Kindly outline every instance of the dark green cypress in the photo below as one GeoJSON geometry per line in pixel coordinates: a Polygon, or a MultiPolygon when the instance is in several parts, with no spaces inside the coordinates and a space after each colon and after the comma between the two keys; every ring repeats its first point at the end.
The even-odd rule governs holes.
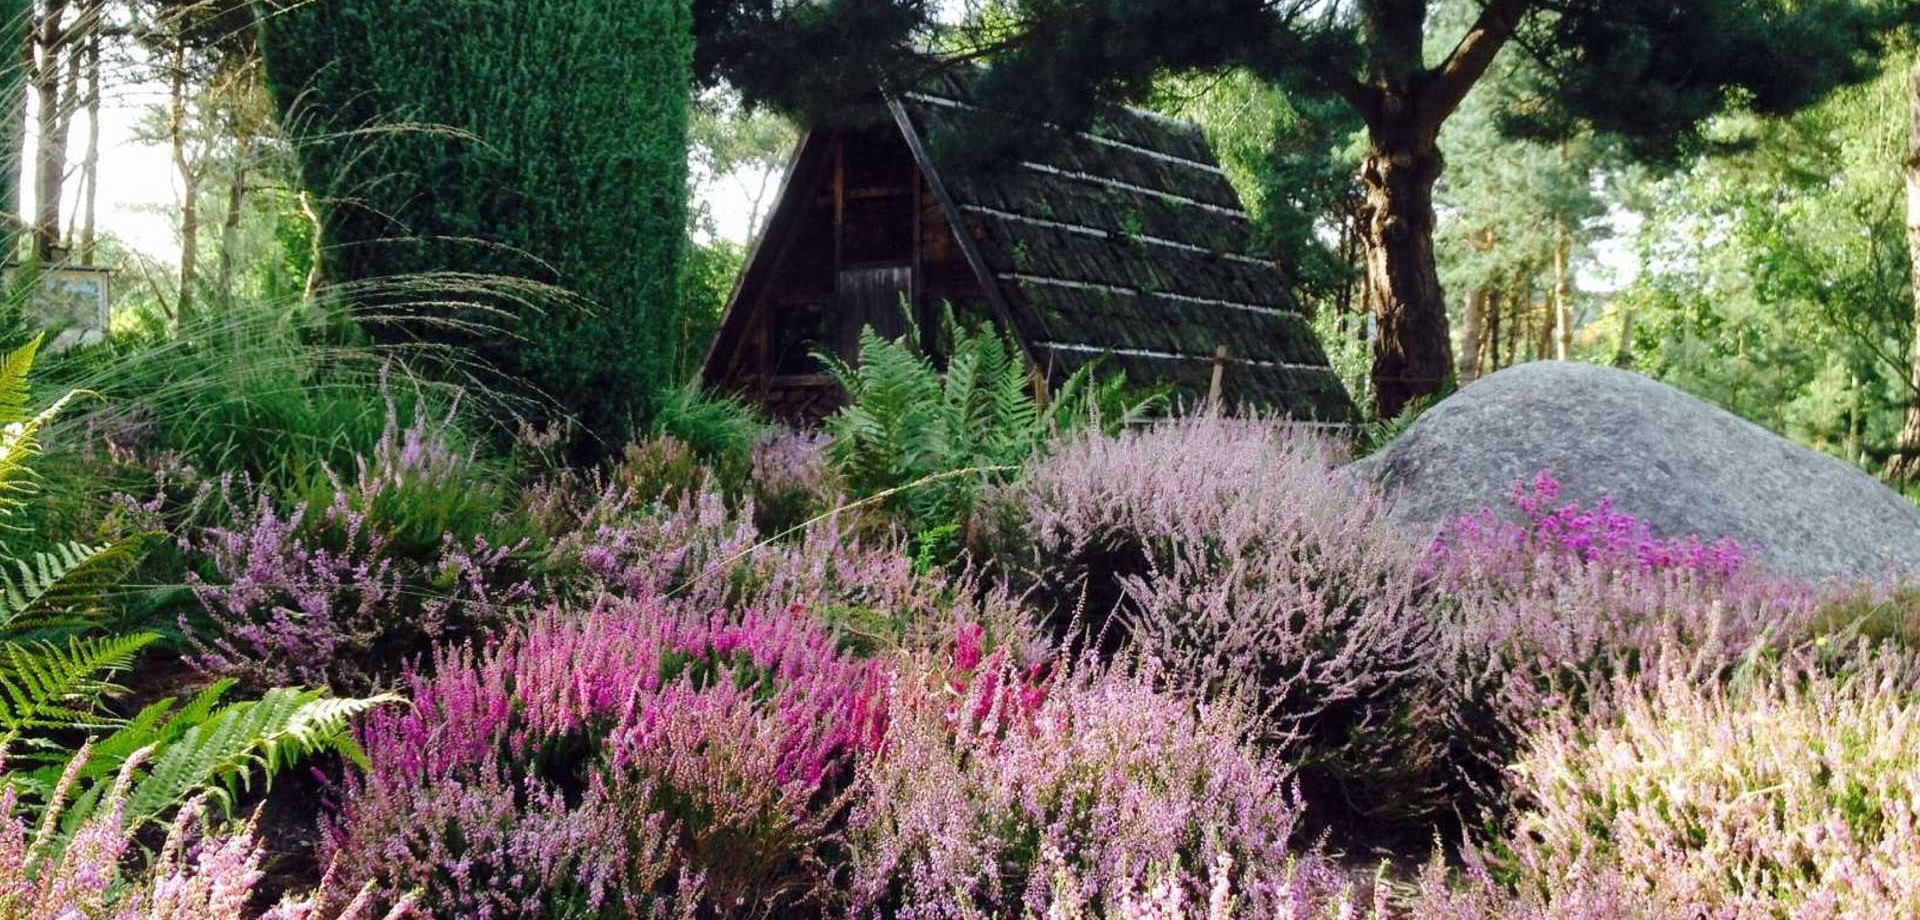
{"type": "Polygon", "coordinates": [[[486,322],[499,328],[480,333],[430,321],[400,331],[383,322],[375,335],[415,335],[462,346],[467,354],[554,401],[612,448],[646,419],[669,380],[680,310],[675,283],[686,245],[686,155],[693,41],[689,0],[273,0],[264,13],[263,41],[272,89],[299,157],[304,185],[318,200],[328,246],[323,276],[375,315],[415,301],[434,301],[460,281],[427,279],[436,273],[521,278],[561,287],[579,299],[462,291],[473,307],[427,309],[430,318],[486,322]]]}

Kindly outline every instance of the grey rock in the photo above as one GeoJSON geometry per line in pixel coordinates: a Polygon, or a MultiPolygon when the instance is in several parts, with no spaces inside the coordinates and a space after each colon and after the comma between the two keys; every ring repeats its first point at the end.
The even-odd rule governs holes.
{"type": "Polygon", "coordinates": [[[1797,444],[1668,385],[1622,370],[1575,363],[1541,362],[1511,368],[1474,383],[1429,410],[1386,448],[1348,468],[1385,485],[1395,518],[1413,525],[1431,525],[1486,507],[1509,511],[1511,486],[1546,469],[1562,483],[1561,500],[1588,503],[1610,495],[1617,510],[1640,516],[1660,536],[1730,537],[1755,552],[1762,568],[1804,578],[1920,576],[1920,508],[1854,466],[1797,444]]]}

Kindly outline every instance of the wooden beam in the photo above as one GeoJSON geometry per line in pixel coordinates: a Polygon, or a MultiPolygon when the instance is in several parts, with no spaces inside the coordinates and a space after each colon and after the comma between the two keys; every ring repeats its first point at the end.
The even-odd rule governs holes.
{"type": "Polygon", "coordinates": [[[939,319],[930,315],[924,300],[924,233],[923,222],[922,173],[916,162],[912,172],[912,243],[908,303],[909,314],[918,328],[922,353],[930,353],[937,339],[937,330],[933,328],[939,319]]]}
{"type": "Polygon", "coordinates": [[[945,213],[958,245],[985,293],[999,321],[1014,339],[1031,367],[1043,367],[1032,346],[1014,322],[1010,307],[996,277],[982,255],[965,221],[964,215],[945,186],[904,104],[896,97],[891,97],[887,104],[932,192],[945,213]]]}
{"type": "Polygon", "coordinates": [[[809,131],[797,143],[775,197],[775,206],[751,247],[722,317],[719,329],[702,363],[702,377],[710,386],[734,371],[733,360],[739,351],[737,343],[752,312],[762,304],[764,289],[775,268],[784,261],[797,236],[796,230],[806,209],[803,196],[789,193],[817,180],[817,164],[829,134],[809,131]]]}

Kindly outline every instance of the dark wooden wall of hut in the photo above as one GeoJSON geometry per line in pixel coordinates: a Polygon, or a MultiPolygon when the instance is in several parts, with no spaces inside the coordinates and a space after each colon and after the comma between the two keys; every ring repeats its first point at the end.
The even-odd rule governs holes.
{"type": "Polygon", "coordinates": [[[751,270],[735,300],[737,338],[722,337],[708,382],[764,405],[773,416],[801,423],[822,419],[840,405],[844,395],[814,355],[827,351],[849,360],[856,358],[860,331],[868,326],[891,338],[905,333],[909,314],[929,346],[947,304],[963,317],[984,311],[985,292],[957,244],[949,218],[933,194],[896,125],[842,129],[810,138],[760,246],[761,256],[771,253],[772,267],[757,280],[751,270]]]}

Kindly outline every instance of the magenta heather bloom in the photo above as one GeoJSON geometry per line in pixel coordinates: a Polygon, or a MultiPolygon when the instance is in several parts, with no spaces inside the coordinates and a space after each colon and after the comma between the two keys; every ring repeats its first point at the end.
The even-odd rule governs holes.
{"type": "Polygon", "coordinates": [[[1453,521],[1436,539],[1432,550],[1445,566],[1497,565],[1507,557],[1518,555],[1560,559],[1570,563],[1637,569],[1643,572],[1683,571],[1716,578],[1729,578],[1742,569],[1746,560],[1740,545],[1729,539],[1707,541],[1695,536],[1664,539],[1655,537],[1649,524],[1631,515],[1614,511],[1610,497],[1603,496],[1590,510],[1575,502],[1557,506],[1561,484],[1545,469],[1530,483],[1516,482],[1512,491],[1514,508],[1524,517],[1524,524],[1501,520],[1491,508],[1453,521]]]}
{"type": "Polygon", "coordinates": [[[1808,586],[1747,567],[1737,543],[1687,537],[1655,538],[1643,520],[1613,510],[1604,498],[1590,511],[1577,504],[1558,505],[1558,483],[1545,471],[1532,482],[1514,485],[1514,503],[1526,523],[1506,523],[1487,508],[1449,524],[1435,542],[1427,564],[1456,605],[1448,635],[1455,647],[1458,670],[1452,683],[1463,690],[1466,709],[1487,711],[1497,724],[1469,730],[1506,736],[1491,743],[1495,749],[1509,750],[1539,717],[1568,706],[1583,706],[1586,687],[1614,676],[1629,677],[1683,665],[1705,683],[1717,681],[1758,647],[1781,648],[1804,639],[1822,599],[1808,586]]]}
{"type": "Polygon", "coordinates": [[[414,710],[377,714],[360,733],[372,769],[349,780],[328,835],[327,852],[352,870],[341,884],[371,882],[389,898],[417,888],[425,910],[435,917],[642,917],[695,909],[716,917],[818,909],[831,888],[831,833],[856,753],[876,744],[879,699],[870,667],[841,655],[828,634],[798,611],[728,617],[694,613],[656,600],[607,604],[585,614],[546,613],[489,648],[442,651],[432,675],[413,678],[414,710]]]}

